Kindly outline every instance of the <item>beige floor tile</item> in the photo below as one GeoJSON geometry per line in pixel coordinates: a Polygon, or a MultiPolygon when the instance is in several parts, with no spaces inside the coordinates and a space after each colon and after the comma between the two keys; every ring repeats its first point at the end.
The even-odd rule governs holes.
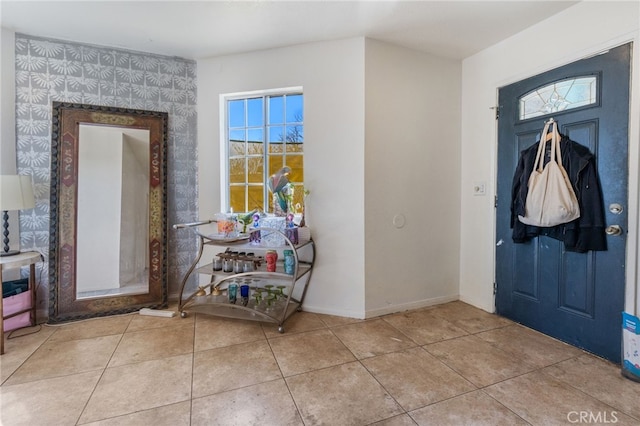
{"type": "Polygon", "coordinates": [[[280,368],[285,377],[309,371],[350,362],[355,360],[354,356],[330,330],[324,329],[313,331],[282,336],[284,337],[270,339],[270,345],[280,368]]]}
{"type": "Polygon", "coordinates": [[[126,315],[112,316],[95,318],[58,325],[46,326],[53,328],[55,332],[48,341],[57,342],[91,338],[112,335],[122,334],[127,328],[132,319],[132,313],[126,315]]]}
{"type": "Polygon", "coordinates": [[[478,387],[483,387],[533,370],[534,367],[521,360],[516,359],[509,354],[495,347],[475,336],[472,335],[424,346],[426,350],[478,387]]]}
{"type": "Polygon", "coordinates": [[[195,341],[194,350],[199,351],[260,340],[266,340],[265,334],[260,323],[252,321],[228,319],[215,317],[210,315],[198,314],[196,319],[195,330],[195,341]]]}
{"type": "Polygon", "coordinates": [[[279,368],[269,346],[266,341],[252,342],[204,351],[195,352],[194,357],[193,382],[193,397],[196,398],[282,378],[279,368]]]}
{"type": "Polygon", "coordinates": [[[416,346],[412,340],[381,319],[377,319],[339,327],[332,328],[333,333],[345,344],[358,359],[362,359],[391,352],[405,349],[416,346]]]}
{"type": "Polygon", "coordinates": [[[469,333],[476,333],[513,324],[513,322],[507,319],[485,311],[460,301],[456,301],[427,308],[428,311],[435,315],[445,319],[458,327],[463,329],[469,333]]]}
{"type": "Polygon", "coordinates": [[[409,337],[419,345],[427,344],[462,336],[468,334],[466,331],[456,326],[449,321],[441,317],[435,315],[428,310],[418,310],[385,316],[382,319],[396,328],[409,337]]]}
{"type": "Polygon", "coordinates": [[[593,398],[565,383],[539,371],[535,371],[491,386],[484,389],[488,394],[533,425],[549,425],[577,423],[580,418],[580,413],[590,413],[594,416],[599,416],[600,420],[607,418],[610,424],[615,416],[617,425],[637,425],[638,421],[626,416],[610,406],[593,398]]]}
{"type": "Polygon", "coordinates": [[[365,425],[403,413],[402,409],[375,379],[366,370],[358,361],[294,376],[285,379],[291,392],[305,424],[350,425],[365,425]]]}
{"type": "Polygon", "coordinates": [[[302,312],[294,315],[285,324],[285,334],[278,333],[276,324],[224,319],[202,314],[168,318],[133,315],[108,317],[58,326],[44,326],[35,334],[6,341],[7,353],[0,357],[0,372],[3,382],[0,388],[0,424],[57,425],[162,425],[216,424],[231,425],[288,425],[315,424],[401,426],[424,424],[514,425],[526,423],[535,425],[588,423],[640,425],[640,384],[621,377],[620,367],[575,348],[461,302],[451,303],[365,320],[302,312]]]}
{"type": "Polygon", "coordinates": [[[509,326],[476,334],[476,336],[502,350],[508,353],[516,360],[523,360],[532,365],[538,368],[544,367],[565,360],[581,355],[583,352],[579,349],[530,329],[516,324],[509,326]]]}
{"type": "Polygon", "coordinates": [[[141,426],[145,425],[162,426],[189,426],[191,415],[191,401],[185,401],[179,403],[167,405],[156,408],[150,409],[99,421],[85,424],[84,426],[141,426]]]}
{"type": "Polygon", "coordinates": [[[499,328],[515,324],[514,322],[503,317],[482,311],[480,311],[475,317],[459,319],[453,321],[453,324],[472,334],[485,331],[499,328]]]}
{"type": "Polygon", "coordinates": [[[478,390],[410,412],[410,416],[420,425],[457,426],[461,425],[484,426],[506,426],[527,425],[528,423],[480,390],[478,390]]]}
{"type": "Polygon", "coordinates": [[[6,384],[14,384],[84,372],[104,369],[115,350],[121,336],[115,335],[87,339],[58,342],[46,342],[31,355],[15,372],[7,381],[6,384]]]}
{"type": "Polygon", "coordinates": [[[445,365],[422,348],[415,348],[366,359],[361,362],[407,412],[460,394],[475,390],[475,386],[445,365]]]}
{"type": "Polygon", "coordinates": [[[188,354],[156,360],[148,361],[108,368],[104,372],[80,419],[80,423],[88,423],[150,409],[189,400],[191,396],[192,362],[192,355],[188,354]]]}
{"type": "Polygon", "coordinates": [[[52,426],[57,425],[74,425],[78,420],[84,407],[102,374],[101,370],[35,381],[16,385],[5,385],[0,388],[0,399],[1,403],[0,422],[3,426],[16,426],[23,425],[27,426],[42,425],[52,426]]]}
{"type": "Polygon", "coordinates": [[[29,343],[42,343],[50,338],[50,337],[56,330],[56,328],[45,324],[37,324],[39,325],[25,327],[11,331],[5,331],[5,353],[10,346],[22,346],[25,341],[29,343]]]}
{"type": "Polygon", "coordinates": [[[191,426],[215,426],[213,425],[230,426],[265,425],[290,426],[303,425],[292,398],[283,380],[276,380],[221,393],[193,400],[191,426]]]}
{"type": "Polygon", "coordinates": [[[55,330],[43,325],[39,325],[20,329],[15,331],[9,335],[5,332],[5,352],[0,358],[0,383],[4,382],[51,336],[55,330]]]}
{"type": "Polygon", "coordinates": [[[332,327],[349,324],[362,322],[366,320],[361,319],[345,317],[323,314],[316,314],[324,324],[328,327],[332,327]]]}
{"type": "Polygon", "coordinates": [[[637,419],[640,425],[640,383],[629,380],[620,374],[621,367],[591,355],[585,354],[577,358],[565,361],[542,370],[546,373],[596,398],[637,419]]]}
{"type": "Polygon", "coordinates": [[[400,414],[402,415],[395,416],[388,419],[383,420],[379,422],[372,423],[370,426],[416,426],[416,424],[411,418],[408,414],[400,414]]]}
{"type": "Polygon", "coordinates": [[[295,312],[284,324],[285,333],[278,333],[278,324],[262,322],[262,324],[265,334],[268,338],[280,336],[287,334],[302,332],[320,329],[327,327],[317,314],[306,312],[295,312]]]}
{"type": "Polygon", "coordinates": [[[159,328],[155,328],[139,331],[124,334],[109,364],[110,367],[138,362],[191,353],[193,349],[194,333],[192,324],[186,324],[159,328]]]}
{"type": "Polygon", "coordinates": [[[477,317],[487,312],[480,309],[460,301],[456,301],[432,306],[423,309],[429,311],[434,314],[453,322],[462,319],[467,319],[477,317]]]}

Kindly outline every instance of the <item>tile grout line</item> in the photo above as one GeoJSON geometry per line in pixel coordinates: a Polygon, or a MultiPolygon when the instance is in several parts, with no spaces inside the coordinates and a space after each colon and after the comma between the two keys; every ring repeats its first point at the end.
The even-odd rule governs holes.
{"type": "Polygon", "coordinates": [[[89,403],[89,402],[95,393],[100,382],[104,376],[109,364],[113,358],[120,344],[121,344],[127,329],[130,326],[131,320],[125,329],[120,335],[120,338],[114,348],[114,349],[106,363],[94,386],[78,415],[75,425],[80,425],[80,420],[85,412],[89,403]]]}
{"type": "Polygon", "coordinates": [[[193,327],[193,335],[191,357],[191,374],[189,400],[189,425],[193,424],[193,413],[194,391],[195,365],[196,345],[196,341],[198,322],[198,314],[194,312],[193,327]]]}
{"type": "Polygon", "coordinates": [[[600,402],[605,405],[610,407],[615,410],[618,410],[627,416],[631,418],[636,420],[640,420],[640,418],[628,413],[620,408],[611,405],[611,404],[604,401],[598,397],[588,392],[573,385],[573,384],[562,379],[551,375],[543,370],[549,367],[568,361],[572,360],[576,360],[581,357],[585,356],[595,357],[600,360],[607,362],[609,361],[587,352],[581,354],[549,365],[544,367],[540,368],[540,373],[545,375],[555,380],[557,380],[577,391],[591,398],[600,402]]]}

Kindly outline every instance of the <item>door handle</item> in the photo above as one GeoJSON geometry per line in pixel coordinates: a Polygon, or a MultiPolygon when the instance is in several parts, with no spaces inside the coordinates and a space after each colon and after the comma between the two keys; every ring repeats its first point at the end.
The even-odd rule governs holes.
{"type": "Polygon", "coordinates": [[[622,234],[622,228],[618,225],[610,225],[605,229],[605,233],[608,235],[613,236],[618,236],[622,234]]]}

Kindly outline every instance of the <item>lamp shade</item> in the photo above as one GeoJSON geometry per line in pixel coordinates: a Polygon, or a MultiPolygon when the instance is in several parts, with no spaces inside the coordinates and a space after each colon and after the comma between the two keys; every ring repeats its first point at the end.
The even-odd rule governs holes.
{"type": "Polygon", "coordinates": [[[31,176],[19,175],[0,175],[0,211],[4,211],[28,209],[35,207],[35,203],[31,180],[31,176]]]}

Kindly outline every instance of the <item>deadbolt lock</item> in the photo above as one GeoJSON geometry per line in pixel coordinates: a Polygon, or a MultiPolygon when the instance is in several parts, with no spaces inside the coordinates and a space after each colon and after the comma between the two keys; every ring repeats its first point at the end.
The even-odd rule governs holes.
{"type": "Polygon", "coordinates": [[[611,203],[609,207],[610,212],[614,214],[621,214],[623,211],[623,207],[621,204],[617,203],[611,203]]]}

